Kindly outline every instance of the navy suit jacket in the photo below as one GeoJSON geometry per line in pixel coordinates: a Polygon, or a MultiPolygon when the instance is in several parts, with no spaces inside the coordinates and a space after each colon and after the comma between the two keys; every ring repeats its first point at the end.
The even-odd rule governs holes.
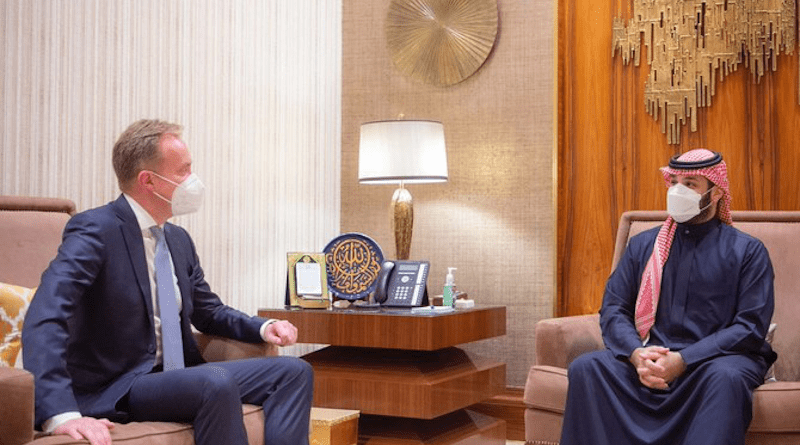
{"type": "MultiPolygon", "coordinates": [[[[45,272],[27,313],[22,334],[24,367],[34,374],[35,381],[36,427],[53,416],[68,411],[79,411],[85,416],[106,417],[116,421],[125,421],[126,413],[118,409],[117,404],[128,392],[135,378],[152,370],[156,354],[156,341],[153,314],[153,306],[142,235],[135,214],[124,197],[120,196],[116,201],[76,215],[66,224],[59,252],[45,272]]],[[[206,282],[191,238],[183,228],[167,223],[165,233],[182,297],[181,322],[185,362],[188,367],[204,362],[191,332],[192,323],[201,332],[252,342],[261,342],[260,328],[265,320],[247,315],[224,305],[206,282]]]]}

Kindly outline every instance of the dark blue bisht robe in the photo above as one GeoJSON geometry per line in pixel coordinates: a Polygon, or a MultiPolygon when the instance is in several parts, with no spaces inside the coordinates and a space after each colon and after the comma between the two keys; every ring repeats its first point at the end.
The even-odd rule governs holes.
{"type": "Polygon", "coordinates": [[[664,270],[656,319],[647,345],[661,345],[680,352],[687,366],[686,371],[665,390],[653,390],[642,385],[629,357],[642,343],[634,327],[634,307],[643,270],[651,254],[659,228],[652,229],[632,238],[616,269],[608,280],[601,310],[601,326],[606,349],[581,356],[570,365],[568,394],[561,440],[561,445],[624,445],[629,444],[678,445],[744,444],[744,435],[752,417],[752,391],[763,382],[764,374],[777,357],[765,339],[774,308],[773,271],[767,250],[760,241],[714,218],[701,225],[679,224],[664,270]]]}

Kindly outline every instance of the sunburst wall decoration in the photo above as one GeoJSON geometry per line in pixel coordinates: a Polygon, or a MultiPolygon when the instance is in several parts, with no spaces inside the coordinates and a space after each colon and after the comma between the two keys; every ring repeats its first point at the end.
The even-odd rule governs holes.
{"type": "Polygon", "coordinates": [[[645,86],[645,105],[648,113],[660,122],[662,133],[666,133],[670,145],[680,142],[680,129],[689,118],[691,131],[697,131],[697,108],[710,106],[714,95],[717,75],[721,81],[743,63],[750,71],[754,82],[759,82],[766,69],[777,70],[777,57],[781,52],[792,54],[796,37],[795,0],[634,0],[633,16],[626,27],[620,18],[614,18],[612,57],[619,51],[626,65],[632,58],[637,67],[640,61],[642,39],[646,48],[650,70],[645,86]]]}
{"type": "Polygon", "coordinates": [[[391,0],[385,24],[385,32],[389,51],[394,64],[402,73],[419,81],[439,86],[449,86],[462,81],[477,71],[485,61],[494,45],[498,26],[498,13],[496,0],[391,0]]]}

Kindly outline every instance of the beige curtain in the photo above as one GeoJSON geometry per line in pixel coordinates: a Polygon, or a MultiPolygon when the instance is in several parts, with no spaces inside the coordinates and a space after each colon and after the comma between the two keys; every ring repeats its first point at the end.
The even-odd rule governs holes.
{"type": "Polygon", "coordinates": [[[194,170],[208,187],[206,203],[198,214],[177,219],[195,238],[208,281],[227,303],[251,314],[261,307],[277,307],[283,303],[287,251],[318,251],[339,232],[341,91],[341,1],[181,0],[94,1],[86,0],[0,0],[0,60],[3,66],[0,93],[0,193],[12,195],[57,196],[75,200],[80,211],[114,200],[119,193],[111,165],[111,148],[119,133],[138,118],[160,118],[181,123],[194,160],[194,170]]]}

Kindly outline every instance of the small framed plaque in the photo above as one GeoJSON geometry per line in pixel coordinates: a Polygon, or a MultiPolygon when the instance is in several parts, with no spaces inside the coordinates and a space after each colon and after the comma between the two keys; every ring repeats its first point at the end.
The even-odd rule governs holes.
{"type": "Polygon", "coordinates": [[[329,302],[327,279],[327,273],[324,253],[307,253],[289,252],[287,256],[287,305],[306,308],[328,308],[329,302]]]}

